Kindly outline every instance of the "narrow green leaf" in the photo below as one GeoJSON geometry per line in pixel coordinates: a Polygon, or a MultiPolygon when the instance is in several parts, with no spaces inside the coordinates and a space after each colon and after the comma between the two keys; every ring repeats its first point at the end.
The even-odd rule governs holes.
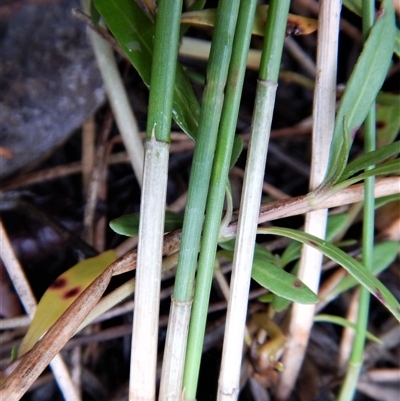
{"type": "Polygon", "coordinates": [[[275,294],[294,302],[306,304],[312,304],[318,302],[318,298],[316,294],[310,290],[307,286],[296,277],[280,268],[275,264],[255,257],[253,263],[252,274],[252,278],[262,286],[266,288],[275,294]]]}
{"type": "MultiPolygon", "coordinates": [[[[351,136],[351,132],[348,125],[348,120],[345,115],[343,118],[343,129],[338,135],[342,135],[341,149],[339,153],[336,158],[335,170],[333,170],[332,174],[329,179],[324,181],[328,183],[328,187],[331,183],[335,183],[339,180],[340,175],[346,167],[348,161],[348,157],[350,150],[352,142],[351,136]]],[[[336,120],[336,125],[340,123],[336,120]]],[[[332,140],[334,141],[335,136],[332,140]]]]}
{"type": "Polygon", "coordinates": [[[233,252],[235,248],[235,238],[234,238],[227,241],[221,242],[218,244],[223,250],[233,252]]]}
{"type": "Polygon", "coordinates": [[[181,64],[177,64],[175,81],[174,96],[172,115],[175,121],[189,137],[195,140],[197,134],[198,122],[200,114],[200,107],[188,77],[181,64]]]}
{"type": "Polygon", "coordinates": [[[281,259],[282,267],[286,267],[289,263],[300,258],[301,252],[301,245],[298,241],[293,241],[288,245],[284,251],[281,256],[281,259]]]}
{"type": "MultiPolygon", "coordinates": [[[[345,327],[353,328],[355,330],[357,329],[357,325],[341,317],[332,315],[324,314],[319,314],[314,317],[314,322],[332,323],[335,324],[345,327]]],[[[371,333],[372,332],[367,331],[366,333],[366,337],[370,340],[380,344],[382,344],[382,341],[371,333]]]]}
{"type": "MultiPolygon", "coordinates": [[[[110,221],[109,225],[117,234],[134,237],[138,235],[138,233],[140,214],[138,213],[133,213],[124,215],[110,221]]],[[[166,211],[165,216],[164,228],[164,232],[169,232],[173,231],[182,227],[183,221],[183,217],[175,212],[166,211]]]]}
{"type": "Polygon", "coordinates": [[[256,243],[255,245],[254,252],[254,259],[257,259],[261,261],[264,261],[272,263],[279,267],[279,263],[280,263],[278,255],[275,255],[270,251],[261,245],[256,243]]]}
{"type": "MultiPolygon", "coordinates": [[[[342,213],[329,216],[326,231],[326,239],[329,243],[342,229],[347,221],[347,213],[342,213]]],[[[282,254],[280,259],[281,261],[281,267],[285,267],[290,263],[300,258],[302,244],[297,241],[292,241],[286,248],[282,254]]],[[[290,273],[295,274],[293,271],[290,273]]]]}
{"type": "Polygon", "coordinates": [[[347,213],[339,213],[341,214],[337,214],[329,216],[328,219],[326,231],[326,241],[331,242],[339,232],[343,229],[347,222],[347,213]]]}
{"type": "MultiPolygon", "coordinates": [[[[279,262],[272,253],[257,243],[255,247],[252,272],[252,278],[262,286],[266,288],[275,294],[287,300],[300,303],[311,304],[318,302],[318,296],[313,292],[302,282],[295,276],[283,270],[278,264],[279,262]]],[[[227,250],[219,251],[218,255],[230,260],[233,260],[233,250],[227,250]]],[[[231,247],[232,241],[228,246],[231,247]]]]}
{"type": "MultiPolygon", "coordinates": [[[[271,251],[268,250],[259,244],[255,244],[254,256],[261,260],[265,260],[272,263],[277,263],[278,261],[271,251]]],[[[219,255],[224,257],[230,260],[233,260],[233,255],[235,248],[235,238],[218,244],[224,250],[218,252],[219,255]]]]}
{"type": "Polygon", "coordinates": [[[301,232],[291,229],[273,227],[275,228],[263,228],[262,232],[266,234],[279,235],[297,240],[318,250],[326,256],[339,264],[344,268],[361,284],[386,307],[396,318],[396,319],[400,321],[400,304],[389,290],[371,273],[364,268],[364,266],[335,246],[307,233],[301,232]]]}
{"type": "MultiPolygon", "coordinates": [[[[94,0],[95,5],[105,20],[110,30],[117,40],[123,50],[147,86],[150,86],[150,78],[152,58],[154,31],[155,27],[148,15],[137,5],[135,1],[125,0],[94,0]]],[[[197,131],[197,121],[199,114],[199,105],[189,81],[182,67],[179,64],[176,71],[176,79],[174,93],[173,112],[173,118],[182,129],[190,136],[194,138],[197,131]]]]}
{"type": "Polygon", "coordinates": [[[394,50],[397,56],[400,57],[400,30],[398,29],[396,30],[395,41],[395,46],[394,50]]]}
{"type": "Polygon", "coordinates": [[[150,86],[150,79],[154,31],[154,25],[147,15],[137,4],[135,1],[125,0],[94,0],[94,4],[105,20],[110,30],[117,40],[119,44],[138,72],[147,86],[150,86]]]}
{"type": "Polygon", "coordinates": [[[379,106],[393,106],[400,107],[400,95],[388,92],[380,91],[378,94],[376,101],[379,106]]]}
{"type": "Polygon", "coordinates": [[[347,84],[337,113],[335,126],[331,148],[330,163],[324,184],[332,182],[335,178],[340,176],[342,172],[337,166],[342,165],[338,162],[343,158],[343,148],[344,122],[348,128],[348,133],[349,141],[352,142],[352,138],[363,122],[385,79],[387,71],[391,62],[394,46],[394,39],[396,30],[394,10],[391,0],[386,0],[382,3],[383,9],[379,14],[376,21],[371,30],[362,52],[347,84]]]}
{"type": "MultiPolygon", "coordinates": [[[[346,7],[357,15],[361,17],[362,15],[362,7],[361,0],[344,0],[343,3],[345,7],[346,7]]],[[[396,28],[395,44],[394,51],[399,58],[400,56],[400,30],[396,28]]]]}
{"type": "MultiPolygon", "coordinates": [[[[377,147],[380,148],[388,144],[391,144],[396,138],[400,130],[400,120],[399,115],[400,105],[378,105],[377,108],[376,120],[377,132],[377,147]]],[[[400,99],[400,96],[397,97],[400,99]]]]}
{"type": "Polygon", "coordinates": [[[93,24],[97,26],[99,24],[101,16],[94,3],[93,0],[91,0],[90,3],[90,17],[93,24]]]}
{"type": "Polygon", "coordinates": [[[258,300],[259,301],[264,303],[268,303],[272,302],[275,296],[274,294],[270,293],[266,294],[265,294],[259,297],[258,300]]]}
{"type": "Polygon", "coordinates": [[[375,207],[376,209],[385,205],[391,202],[400,200],[400,195],[399,193],[397,194],[391,195],[379,198],[376,199],[375,203],[375,207]]]}
{"type": "Polygon", "coordinates": [[[274,294],[274,297],[271,304],[272,308],[277,312],[281,312],[288,308],[291,304],[292,302],[289,300],[285,298],[274,294]]]}
{"type": "MultiPolygon", "coordinates": [[[[371,272],[373,275],[377,275],[391,265],[397,256],[400,250],[398,242],[394,241],[385,241],[374,246],[373,255],[372,269],[371,272]]],[[[336,297],[340,294],[350,289],[358,284],[356,279],[350,275],[343,278],[332,291],[328,293],[325,297],[323,301],[327,302],[336,297]]]]}
{"type": "Polygon", "coordinates": [[[232,151],[230,164],[230,168],[232,168],[234,166],[238,159],[243,149],[243,140],[241,136],[237,135],[236,135],[234,139],[234,141],[232,151]]]}
{"type": "Polygon", "coordinates": [[[343,5],[354,13],[359,16],[361,16],[362,12],[362,7],[361,0],[344,0],[343,3],[343,5]]]}
{"type": "Polygon", "coordinates": [[[357,173],[377,164],[387,159],[400,153],[400,140],[395,142],[387,145],[373,151],[365,154],[355,159],[355,160],[348,164],[339,180],[340,181],[344,180],[352,176],[357,173]]]}
{"type": "Polygon", "coordinates": [[[399,175],[400,171],[400,159],[394,159],[396,160],[391,160],[363,173],[358,175],[355,177],[339,182],[334,188],[338,188],[342,189],[360,181],[366,178],[374,176],[389,175],[393,174],[394,175],[399,175]]]}

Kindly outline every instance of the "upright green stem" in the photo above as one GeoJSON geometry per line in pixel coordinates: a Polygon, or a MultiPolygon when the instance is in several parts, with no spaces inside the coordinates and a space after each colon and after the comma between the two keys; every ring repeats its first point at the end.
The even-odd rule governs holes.
{"type": "Polygon", "coordinates": [[[189,334],[184,377],[185,398],[190,401],[195,399],[202,352],[205,328],[218,239],[219,235],[224,198],[230,163],[245,72],[249,46],[256,5],[256,0],[242,2],[240,7],[227,83],[216,152],[215,155],[210,186],[207,202],[206,213],[200,251],[199,262],[189,334]]]}
{"type": "Polygon", "coordinates": [[[203,102],[200,115],[198,132],[190,179],[182,233],[182,238],[170,315],[163,364],[160,400],[169,399],[179,399],[181,389],[185,354],[195,275],[206,202],[222,108],[225,87],[232,50],[232,44],[239,6],[239,0],[221,0],[218,5],[216,21],[206,76],[206,83],[203,95],[203,102]]]}
{"type": "Polygon", "coordinates": [[[159,0],[155,32],[150,88],[149,111],[147,126],[147,140],[145,147],[144,167],[139,230],[139,237],[136,278],[135,310],[133,326],[129,400],[151,401],[155,399],[159,305],[165,206],[168,166],[170,134],[173,99],[179,39],[180,19],[182,8],[182,1],[168,0],[159,0]]]}
{"type": "MultiPolygon", "coordinates": [[[[363,357],[369,314],[369,310],[370,296],[368,290],[362,286],[360,290],[356,333],[348,368],[343,386],[342,386],[339,398],[340,401],[353,400],[356,389],[358,379],[363,363],[363,357]]],[[[374,213],[375,205],[374,192],[375,176],[365,179],[364,186],[364,202],[362,248],[362,261],[365,269],[371,270],[372,268],[374,237],[374,213]]],[[[375,103],[373,103],[364,123],[365,140],[364,149],[366,153],[375,150],[376,146],[376,124],[375,103]]],[[[371,27],[374,23],[375,11],[375,6],[374,1],[368,0],[363,0],[363,32],[364,40],[366,40],[371,27]]],[[[371,165],[370,169],[374,168],[371,165]]]]}
{"type": "Polygon", "coordinates": [[[174,291],[174,297],[180,301],[186,301],[191,299],[196,268],[205,207],[210,179],[213,160],[224,95],[224,90],[231,56],[233,36],[239,7],[239,0],[223,0],[219,3],[206,78],[206,83],[203,96],[203,102],[199,122],[199,128],[190,178],[187,203],[184,218],[182,240],[174,291]]]}
{"type": "Polygon", "coordinates": [[[162,0],[158,2],[158,12],[156,18],[156,25],[153,54],[150,91],[149,98],[148,115],[146,135],[146,139],[150,139],[154,133],[157,141],[170,142],[171,121],[174,89],[180,33],[180,21],[182,9],[182,0],[162,0]]]}

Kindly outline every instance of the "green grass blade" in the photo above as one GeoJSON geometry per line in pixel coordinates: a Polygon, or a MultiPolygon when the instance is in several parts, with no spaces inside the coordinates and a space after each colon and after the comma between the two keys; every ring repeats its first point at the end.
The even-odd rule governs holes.
{"type": "Polygon", "coordinates": [[[348,134],[350,142],[353,136],[365,119],[383,83],[392,58],[396,30],[394,10],[391,0],[386,0],[382,3],[383,8],[371,30],[362,52],[347,85],[337,113],[336,121],[333,139],[331,147],[330,164],[324,183],[329,183],[334,182],[339,178],[342,173],[338,166],[343,158],[343,140],[345,125],[348,127],[348,134]]]}
{"type": "MultiPolygon", "coordinates": [[[[318,296],[313,292],[302,282],[294,275],[283,270],[278,264],[279,263],[270,252],[260,245],[256,244],[254,254],[252,272],[252,278],[262,286],[277,295],[287,300],[300,303],[311,304],[318,302],[318,296]]],[[[219,255],[229,260],[233,260],[233,251],[220,251],[219,255]]]]}
{"type": "Polygon", "coordinates": [[[379,163],[388,158],[400,154],[400,140],[390,144],[376,150],[367,153],[359,157],[347,165],[339,181],[344,180],[352,176],[360,171],[364,170],[379,163]]]}
{"type": "MultiPolygon", "coordinates": [[[[130,213],[111,220],[109,224],[111,229],[118,234],[126,236],[134,237],[138,235],[140,215],[139,213],[130,213]]],[[[175,212],[166,211],[165,215],[164,224],[164,233],[173,231],[182,227],[183,221],[183,217],[175,212]]]]}
{"type": "MultiPolygon", "coordinates": [[[[147,86],[150,86],[150,79],[153,48],[153,39],[155,31],[155,26],[148,16],[134,1],[126,0],[94,0],[96,7],[104,18],[110,30],[117,40],[123,50],[147,86]]],[[[173,107],[172,113],[174,119],[181,128],[190,136],[194,138],[196,133],[199,114],[199,105],[189,81],[182,67],[178,64],[176,72],[173,107]]]]}
{"type": "MultiPolygon", "coordinates": [[[[393,241],[387,241],[382,243],[375,245],[373,252],[372,268],[371,273],[377,275],[384,270],[394,261],[400,250],[399,242],[393,241]]],[[[336,297],[343,292],[357,285],[357,280],[352,276],[350,275],[343,278],[332,291],[327,294],[322,301],[327,302],[336,297]]]]}
{"type": "MultiPolygon", "coordinates": [[[[354,330],[358,327],[353,323],[341,317],[332,315],[324,314],[315,315],[314,322],[324,322],[336,324],[345,327],[353,328],[354,330]]],[[[377,343],[382,344],[382,341],[371,333],[367,331],[366,334],[366,338],[377,343]]]]}
{"type": "Polygon", "coordinates": [[[362,285],[374,296],[400,321],[400,304],[389,290],[376,278],[370,272],[365,270],[361,264],[337,247],[309,234],[291,229],[274,227],[262,229],[262,232],[266,234],[279,235],[297,240],[318,250],[326,256],[339,264],[344,268],[362,285]]]}
{"type": "Polygon", "coordinates": [[[379,166],[365,172],[354,177],[343,181],[334,186],[334,192],[337,189],[342,189],[362,180],[369,177],[384,175],[398,175],[400,172],[400,159],[395,159],[382,164],[379,166]]]}
{"type": "Polygon", "coordinates": [[[277,264],[270,260],[266,260],[263,256],[263,252],[260,252],[258,248],[265,249],[256,244],[252,270],[252,278],[262,286],[266,288],[276,295],[291,301],[306,304],[312,304],[318,302],[318,298],[316,294],[300,280],[295,276],[287,272],[278,266],[277,264]]]}
{"type": "MultiPolygon", "coordinates": [[[[393,143],[397,136],[400,131],[400,120],[399,115],[400,105],[398,104],[389,105],[383,104],[379,104],[377,108],[376,115],[377,144],[377,149],[389,144],[393,143]]],[[[400,99],[400,96],[397,97],[400,99]]]]}

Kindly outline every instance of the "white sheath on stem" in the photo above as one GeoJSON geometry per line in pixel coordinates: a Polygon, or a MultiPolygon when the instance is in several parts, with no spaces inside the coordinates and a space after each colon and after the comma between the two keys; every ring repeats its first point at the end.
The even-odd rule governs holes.
{"type": "Polygon", "coordinates": [[[272,118],[273,106],[275,99],[277,84],[272,82],[260,81],[258,83],[251,141],[246,166],[241,205],[232,270],[231,289],[228,305],[227,317],[218,390],[218,401],[237,400],[239,392],[239,385],[245,323],[247,312],[248,297],[256,234],[259,208],[265,169],[266,157],[272,118]]]}
{"type": "Polygon", "coordinates": [[[166,189],[167,180],[163,178],[168,170],[169,144],[155,139],[153,130],[153,136],[145,145],[145,161],[142,194],[142,201],[140,214],[138,254],[137,260],[135,302],[132,342],[131,365],[129,400],[142,401],[155,401],[155,385],[157,354],[160,289],[161,280],[162,258],[166,189]]]}

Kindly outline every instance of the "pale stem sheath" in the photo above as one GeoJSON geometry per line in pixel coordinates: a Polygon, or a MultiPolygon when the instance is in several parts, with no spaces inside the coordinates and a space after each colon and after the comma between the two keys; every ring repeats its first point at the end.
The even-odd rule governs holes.
{"type": "Polygon", "coordinates": [[[163,178],[168,170],[169,150],[169,143],[157,141],[153,136],[145,145],[145,161],[142,194],[142,202],[140,214],[139,233],[139,242],[137,263],[135,301],[135,308],[132,339],[130,389],[129,400],[155,400],[155,384],[158,336],[159,298],[161,279],[161,274],[164,218],[165,212],[164,208],[159,205],[162,199],[165,204],[167,180],[163,178]]]}
{"type": "Polygon", "coordinates": [[[227,318],[218,391],[218,401],[236,400],[239,392],[240,369],[242,357],[243,340],[247,308],[247,302],[253,257],[253,252],[256,232],[261,191],[265,168],[267,148],[272,117],[273,107],[264,108],[265,104],[273,105],[278,84],[259,80],[254,115],[252,138],[250,143],[243,188],[241,209],[239,218],[232,272],[230,297],[228,303],[227,318]]]}
{"type": "MultiPolygon", "coordinates": [[[[337,0],[329,1],[325,0],[320,3],[317,52],[317,73],[313,111],[313,147],[310,183],[310,190],[315,189],[322,181],[325,175],[328,163],[330,146],[335,121],[336,84],[337,54],[341,1],[337,0]]],[[[286,347],[283,358],[284,370],[281,377],[278,392],[278,399],[287,399],[296,381],[304,356],[314,315],[315,305],[294,304],[292,308],[292,314],[286,347]]],[[[323,254],[309,246],[303,246],[298,277],[314,292],[318,292],[321,265],[323,254]]],[[[307,214],[304,231],[321,238],[325,237],[327,214],[327,208],[307,214]]]]}
{"type": "Polygon", "coordinates": [[[289,9],[289,1],[271,1],[265,31],[263,49],[253,115],[251,138],[248,151],[235,246],[226,324],[217,398],[218,401],[234,401],[238,398],[240,386],[240,375],[249,290],[258,218],[258,213],[262,191],[269,140],[281,58],[285,31],[284,27],[289,9]]]}

